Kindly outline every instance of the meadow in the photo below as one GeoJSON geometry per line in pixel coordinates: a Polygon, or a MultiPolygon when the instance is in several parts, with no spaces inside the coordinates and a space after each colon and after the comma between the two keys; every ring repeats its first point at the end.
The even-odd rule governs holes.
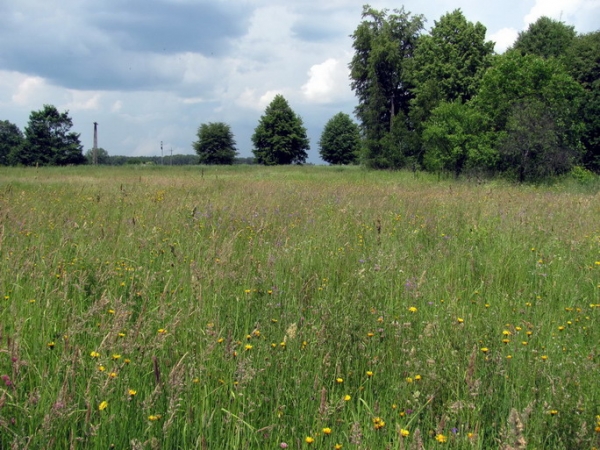
{"type": "Polygon", "coordinates": [[[549,186],[517,186],[495,181],[481,183],[440,179],[429,175],[329,167],[156,167],[0,168],[0,449],[167,449],[592,449],[600,446],[600,193],[568,183],[549,186]]]}

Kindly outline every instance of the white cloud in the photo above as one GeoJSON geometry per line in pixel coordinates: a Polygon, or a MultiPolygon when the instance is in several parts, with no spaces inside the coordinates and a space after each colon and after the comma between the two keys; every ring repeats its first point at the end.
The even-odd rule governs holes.
{"type": "Polygon", "coordinates": [[[568,24],[582,25],[588,23],[590,19],[597,22],[600,10],[600,0],[536,0],[534,5],[529,12],[524,18],[525,26],[533,23],[542,16],[546,16],[556,20],[564,21],[568,24]]]}
{"type": "Polygon", "coordinates": [[[17,90],[12,96],[12,100],[15,104],[20,105],[25,105],[29,104],[36,95],[43,92],[45,87],[45,81],[41,77],[33,76],[27,76],[18,84],[17,90]]]}
{"type": "Polygon", "coordinates": [[[513,28],[503,28],[489,36],[489,40],[495,42],[495,51],[498,53],[502,53],[514,43],[518,36],[518,31],[513,28]]]}
{"type": "Polygon", "coordinates": [[[69,111],[92,110],[98,110],[100,106],[99,101],[101,97],[101,93],[95,92],[81,91],[71,90],[66,91],[71,95],[71,100],[63,107],[69,111]]]}
{"type": "Polygon", "coordinates": [[[265,92],[261,95],[256,93],[256,89],[246,88],[241,94],[236,101],[237,104],[245,108],[252,109],[258,111],[264,111],[264,110],[277,94],[281,94],[282,92],[278,90],[269,90],[265,92]]]}
{"type": "Polygon", "coordinates": [[[301,88],[306,99],[311,102],[318,103],[328,103],[342,96],[348,92],[349,76],[348,69],[345,64],[340,61],[333,58],[330,58],[322,63],[313,65],[308,71],[309,79],[301,88]]]}

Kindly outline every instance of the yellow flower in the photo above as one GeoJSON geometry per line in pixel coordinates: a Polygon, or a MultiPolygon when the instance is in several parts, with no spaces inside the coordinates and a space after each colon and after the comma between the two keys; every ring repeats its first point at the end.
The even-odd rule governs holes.
{"type": "Polygon", "coordinates": [[[490,348],[485,347],[481,348],[481,352],[486,353],[490,352],[489,351],[489,349],[490,348]]]}
{"type": "Polygon", "coordinates": [[[132,389],[128,389],[128,394],[133,397],[134,396],[137,394],[137,391],[132,389]]]}
{"type": "Polygon", "coordinates": [[[374,335],[374,333],[372,332],[368,332],[367,335],[367,337],[373,337],[374,335]]]}
{"type": "Polygon", "coordinates": [[[110,378],[115,378],[117,377],[117,373],[115,372],[110,372],[109,375],[110,378]]]}
{"type": "Polygon", "coordinates": [[[113,354],[112,357],[113,360],[117,360],[121,358],[121,355],[119,354],[113,354]]]}
{"type": "Polygon", "coordinates": [[[90,354],[91,357],[94,358],[99,358],[100,356],[101,355],[97,352],[96,351],[92,351],[90,354]]]}
{"type": "Polygon", "coordinates": [[[435,437],[435,440],[440,443],[444,443],[447,442],[447,437],[445,435],[441,434],[437,434],[435,437]]]}
{"type": "Polygon", "coordinates": [[[162,417],[159,415],[149,415],[148,418],[149,421],[156,421],[160,419],[162,417]]]}
{"type": "Polygon", "coordinates": [[[553,416],[558,414],[558,410],[550,410],[549,413],[550,415],[554,415],[553,416]]]}
{"type": "Polygon", "coordinates": [[[458,317],[457,320],[458,323],[463,323],[464,321],[464,319],[460,317],[458,317]]]}
{"type": "Polygon", "coordinates": [[[339,444],[339,443],[335,445],[334,448],[336,450],[341,450],[343,448],[342,444],[339,444]]]}
{"type": "Polygon", "coordinates": [[[115,314],[115,310],[113,309],[108,309],[108,314],[115,314]]]}
{"type": "Polygon", "coordinates": [[[414,380],[416,381],[420,381],[422,379],[421,375],[417,374],[416,376],[415,374],[414,380]]]}
{"type": "Polygon", "coordinates": [[[246,352],[247,351],[248,351],[252,349],[253,347],[252,345],[248,344],[244,346],[246,352]]]}
{"type": "Polygon", "coordinates": [[[385,426],[385,422],[379,417],[375,417],[373,420],[374,427],[377,431],[385,426]]]}
{"type": "Polygon", "coordinates": [[[168,331],[167,330],[163,328],[159,328],[161,329],[158,329],[158,333],[160,334],[164,334],[168,331]]]}
{"type": "Polygon", "coordinates": [[[313,437],[309,436],[308,435],[305,439],[305,442],[310,445],[311,444],[315,442],[313,441],[315,441],[313,437]]]}
{"type": "Polygon", "coordinates": [[[332,431],[331,428],[327,427],[326,427],[322,429],[323,434],[328,435],[330,435],[332,431]]]}
{"type": "Polygon", "coordinates": [[[98,365],[98,370],[102,372],[103,372],[107,369],[102,365],[100,365],[99,367],[98,365]]]}
{"type": "Polygon", "coordinates": [[[47,347],[50,349],[53,349],[55,346],[55,342],[52,341],[47,343],[47,347]]]}
{"type": "Polygon", "coordinates": [[[413,383],[413,378],[409,377],[408,376],[405,380],[406,382],[410,384],[411,383],[413,383]]]}
{"type": "Polygon", "coordinates": [[[347,395],[344,396],[344,401],[346,401],[346,402],[351,400],[351,396],[347,394],[347,395]]]}
{"type": "Polygon", "coordinates": [[[99,411],[102,411],[108,407],[108,402],[106,401],[102,401],[99,405],[98,407],[99,411]]]}
{"type": "Polygon", "coordinates": [[[367,377],[371,377],[373,376],[373,372],[371,371],[367,371],[366,373],[367,377]]]}
{"type": "Polygon", "coordinates": [[[407,437],[411,434],[410,433],[409,431],[405,429],[401,429],[400,431],[400,435],[403,437],[407,437]]]}
{"type": "Polygon", "coordinates": [[[337,378],[336,379],[336,383],[340,384],[343,383],[344,379],[343,381],[343,378],[339,377],[337,378]]]}
{"type": "Polygon", "coordinates": [[[503,330],[502,334],[505,336],[509,336],[513,334],[508,330],[503,330]]]}
{"type": "Polygon", "coordinates": [[[548,356],[546,355],[542,355],[541,358],[542,360],[546,361],[548,358],[548,356]]]}
{"type": "Polygon", "coordinates": [[[415,313],[419,310],[416,307],[412,306],[408,308],[409,312],[414,313],[415,313]]]}

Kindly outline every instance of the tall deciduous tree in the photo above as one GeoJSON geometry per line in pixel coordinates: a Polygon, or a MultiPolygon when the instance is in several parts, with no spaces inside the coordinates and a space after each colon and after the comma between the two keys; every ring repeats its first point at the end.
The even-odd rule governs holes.
{"type": "Polygon", "coordinates": [[[23,134],[19,128],[14,124],[6,120],[0,121],[0,165],[6,165],[10,164],[10,155],[18,152],[24,140],[23,134]]]}
{"type": "Polygon", "coordinates": [[[199,140],[193,143],[193,147],[199,157],[200,164],[217,164],[232,165],[237,154],[236,145],[230,126],[222,122],[215,123],[201,124],[197,134],[199,140]]]}
{"type": "Polygon", "coordinates": [[[359,103],[356,109],[356,114],[361,123],[365,144],[365,161],[367,165],[383,167],[393,167],[394,163],[385,156],[390,150],[383,139],[394,128],[409,129],[409,123],[401,123],[394,118],[398,115],[405,120],[408,116],[409,107],[412,96],[411,87],[410,63],[419,34],[423,28],[424,17],[420,15],[412,15],[403,9],[393,10],[392,14],[388,14],[388,10],[377,11],[366,4],[363,8],[362,21],[352,35],[355,53],[350,65],[351,86],[358,98],[359,103]]]}
{"type": "Polygon", "coordinates": [[[494,43],[485,39],[486,29],[481,23],[468,22],[460,10],[456,10],[441,17],[439,21],[435,21],[429,35],[421,35],[415,52],[413,73],[415,86],[413,90],[415,96],[411,106],[411,118],[415,124],[423,123],[440,102],[453,102],[457,100],[466,103],[478,92],[482,76],[491,64],[494,43]]]}
{"type": "Polygon", "coordinates": [[[565,54],[568,50],[576,36],[574,27],[566,25],[559,21],[543,16],[529,26],[527,30],[520,32],[512,48],[522,54],[532,54],[546,58],[553,57],[559,57],[565,54]]]}
{"type": "Polygon", "coordinates": [[[256,128],[252,138],[254,146],[253,152],[258,163],[266,165],[301,164],[305,162],[309,148],[309,141],[301,118],[293,111],[284,97],[278,94],[267,107],[256,128]]]}
{"type": "Polygon", "coordinates": [[[70,131],[73,123],[67,112],[59,113],[55,106],[45,104],[43,109],[39,111],[33,111],[30,115],[29,121],[25,131],[25,140],[19,151],[13,154],[15,163],[27,165],[57,165],[82,164],[86,161],[82,151],[83,149],[79,139],[80,134],[70,131]]]}
{"type": "Polygon", "coordinates": [[[352,164],[358,161],[360,146],[360,133],[358,125],[354,123],[348,114],[341,112],[331,118],[327,123],[323,131],[319,142],[320,150],[320,154],[323,160],[331,164],[352,164]]]}

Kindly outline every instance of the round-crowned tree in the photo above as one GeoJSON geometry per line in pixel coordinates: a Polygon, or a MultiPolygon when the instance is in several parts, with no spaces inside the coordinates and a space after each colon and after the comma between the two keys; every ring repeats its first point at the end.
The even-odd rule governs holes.
{"type": "Polygon", "coordinates": [[[258,163],[266,165],[301,164],[305,162],[309,148],[309,141],[301,118],[296,115],[282,95],[277,95],[266,109],[258,124],[252,137],[254,147],[253,152],[258,163]]]}
{"type": "Polygon", "coordinates": [[[215,165],[221,164],[224,165],[229,165],[233,164],[237,152],[234,137],[229,125],[222,122],[201,124],[197,134],[199,140],[193,143],[193,147],[199,157],[200,164],[215,165]]]}
{"type": "Polygon", "coordinates": [[[352,121],[349,115],[342,112],[339,112],[328,121],[323,131],[319,142],[320,150],[320,154],[323,160],[331,164],[352,164],[357,163],[360,149],[360,133],[358,125],[352,121]]]}

